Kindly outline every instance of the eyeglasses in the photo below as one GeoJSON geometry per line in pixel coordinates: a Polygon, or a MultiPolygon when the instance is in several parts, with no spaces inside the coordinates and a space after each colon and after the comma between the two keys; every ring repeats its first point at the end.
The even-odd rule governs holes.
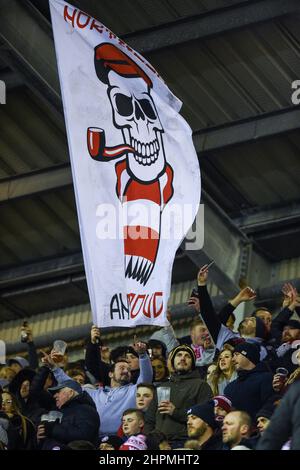
{"type": "Polygon", "coordinates": [[[2,400],[2,405],[7,404],[11,404],[14,402],[11,400],[2,400]]]}

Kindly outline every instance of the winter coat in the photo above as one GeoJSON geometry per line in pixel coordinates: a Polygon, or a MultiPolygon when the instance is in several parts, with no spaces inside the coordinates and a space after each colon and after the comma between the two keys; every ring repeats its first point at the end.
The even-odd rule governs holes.
{"type": "Polygon", "coordinates": [[[154,429],[158,430],[166,434],[169,440],[180,440],[187,439],[187,429],[186,425],[187,421],[187,411],[192,405],[204,403],[212,397],[212,393],[211,389],[207,383],[200,379],[198,371],[195,370],[182,375],[172,374],[168,383],[164,382],[160,385],[171,387],[170,401],[175,405],[175,410],[172,415],[160,414],[157,408],[157,398],[152,401],[145,415],[145,425],[144,432],[146,434],[154,429]]]}
{"type": "Polygon", "coordinates": [[[8,437],[8,450],[31,450],[36,448],[36,430],[34,424],[29,420],[23,416],[15,415],[9,419],[9,426],[7,431],[8,437]]]}
{"type": "MultiPolygon", "coordinates": [[[[99,417],[95,406],[92,399],[84,392],[83,392],[64,404],[59,411],[63,414],[61,422],[57,422],[50,426],[46,426],[47,431],[46,434],[49,439],[50,437],[51,446],[55,440],[59,446],[59,444],[67,444],[70,442],[77,440],[84,440],[96,443],[98,436],[98,431],[100,423],[99,417]]],[[[44,440],[46,441],[42,443],[44,449],[49,449],[47,439],[44,440]]]]}

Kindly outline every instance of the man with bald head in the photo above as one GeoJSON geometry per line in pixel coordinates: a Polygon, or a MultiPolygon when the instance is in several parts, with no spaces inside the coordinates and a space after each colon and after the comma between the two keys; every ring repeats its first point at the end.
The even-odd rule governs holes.
{"type": "Polygon", "coordinates": [[[241,411],[234,411],[227,414],[224,419],[222,427],[222,437],[224,446],[224,450],[247,450],[251,448],[247,446],[248,442],[244,441],[250,437],[251,425],[251,419],[249,415],[245,412],[241,411]]]}

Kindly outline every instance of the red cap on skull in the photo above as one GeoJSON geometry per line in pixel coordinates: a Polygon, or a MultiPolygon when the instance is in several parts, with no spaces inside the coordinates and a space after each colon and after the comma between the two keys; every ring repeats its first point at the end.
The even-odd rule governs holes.
{"type": "Polygon", "coordinates": [[[152,87],[152,81],[144,71],[140,68],[138,64],[113,44],[107,43],[103,43],[95,47],[95,56],[94,60],[95,64],[95,68],[98,78],[103,82],[107,84],[109,83],[108,76],[109,71],[112,70],[121,76],[128,78],[141,77],[151,89],[152,87]]]}

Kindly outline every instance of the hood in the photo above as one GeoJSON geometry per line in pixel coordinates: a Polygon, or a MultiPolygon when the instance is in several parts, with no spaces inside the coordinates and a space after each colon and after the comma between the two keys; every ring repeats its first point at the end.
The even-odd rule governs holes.
{"type": "Polygon", "coordinates": [[[170,382],[177,382],[183,380],[197,379],[201,379],[200,375],[198,370],[193,370],[185,374],[179,374],[173,373],[170,377],[170,382]]]}
{"type": "Polygon", "coordinates": [[[251,370],[241,370],[237,372],[239,381],[240,380],[242,380],[251,375],[254,375],[258,373],[262,373],[271,372],[266,363],[262,362],[259,362],[256,366],[256,367],[251,370]]]}
{"type": "Polygon", "coordinates": [[[26,380],[27,380],[31,383],[36,374],[36,372],[30,368],[26,368],[19,371],[9,384],[9,389],[10,393],[17,394],[19,393],[22,383],[26,380]]]}

